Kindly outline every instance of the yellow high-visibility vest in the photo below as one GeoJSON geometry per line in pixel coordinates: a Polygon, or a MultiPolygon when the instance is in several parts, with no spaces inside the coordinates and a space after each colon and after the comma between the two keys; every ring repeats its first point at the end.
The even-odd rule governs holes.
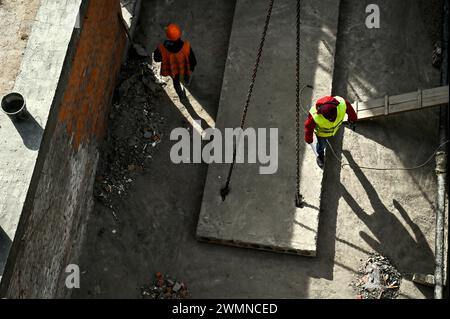
{"type": "Polygon", "coordinates": [[[343,122],[346,112],[347,106],[344,98],[337,96],[333,97],[340,102],[337,108],[337,114],[336,118],[334,122],[332,122],[325,118],[322,114],[318,114],[317,110],[315,105],[311,107],[310,112],[316,124],[315,131],[316,135],[320,137],[330,137],[335,135],[343,122]]]}

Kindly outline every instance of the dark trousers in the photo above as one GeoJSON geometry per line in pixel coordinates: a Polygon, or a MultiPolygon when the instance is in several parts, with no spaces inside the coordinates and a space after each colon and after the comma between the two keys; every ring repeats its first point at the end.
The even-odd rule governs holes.
{"type": "Polygon", "coordinates": [[[317,138],[317,142],[316,149],[319,156],[323,157],[324,155],[327,144],[327,138],[316,136],[317,138]]]}
{"type": "Polygon", "coordinates": [[[181,80],[179,74],[173,78],[173,84],[176,92],[180,98],[184,98],[186,96],[184,90],[182,89],[181,82],[182,80],[184,83],[188,83],[189,81],[189,76],[187,75],[183,75],[181,80]]]}

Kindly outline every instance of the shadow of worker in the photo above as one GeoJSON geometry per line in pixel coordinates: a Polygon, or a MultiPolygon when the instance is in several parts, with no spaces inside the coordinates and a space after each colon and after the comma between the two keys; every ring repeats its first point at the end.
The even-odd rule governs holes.
{"type": "Polygon", "coordinates": [[[190,101],[189,99],[184,90],[184,94],[180,96],[179,94],[180,103],[182,104],[193,121],[197,121],[200,125],[203,130],[211,127],[208,123],[206,119],[200,116],[199,112],[196,110],[190,101]]]}
{"type": "Polygon", "coordinates": [[[434,255],[428,243],[424,234],[418,225],[413,222],[409,215],[397,200],[393,199],[393,205],[413,232],[414,236],[411,235],[402,223],[383,203],[379,197],[375,189],[362,171],[356,164],[351,154],[347,151],[343,151],[357,178],[364,188],[366,192],[373,210],[372,214],[366,213],[342,184],[342,196],[357,216],[366,224],[370,231],[376,238],[372,237],[364,231],[360,231],[360,235],[373,250],[391,259],[392,263],[398,266],[400,271],[405,274],[418,273],[433,273],[434,269],[434,255]]]}

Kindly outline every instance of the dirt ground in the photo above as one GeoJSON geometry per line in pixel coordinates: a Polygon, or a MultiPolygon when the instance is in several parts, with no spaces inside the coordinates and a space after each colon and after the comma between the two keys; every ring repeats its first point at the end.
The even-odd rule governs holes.
{"type": "Polygon", "coordinates": [[[41,1],[39,0],[0,0],[0,97],[10,92],[14,85],[15,79],[20,69],[22,58],[32,26],[35,17],[41,1]]]}
{"type": "MultiPolygon", "coordinates": [[[[319,241],[319,257],[307,258],[200,243],[194,238],[207,169],[206,164],[174,165],[168,156],[173,143],[168,137],[172,129],[182,126],[189,127],[186,110],[193,115],[190,106],[202,107],[204,112],[214,118],[217,110],[235,1],[207,0],[192,1],[187,9],[182,1],[153,0],[144,2],[136,39],[151,51],[163,37],[163,25],[176,20],[185,31],[185,37],[190,40],[199,61],[196,77],[189,88],[191,104],[184,108],[169,82],[154,98],[152,109],[165,124],[158,127],[161,142],[155,146],[143,172],[134,176],[128,192],[115,202],[113,212],[101,202],[97,202],[87,229],[87,236],[81,261],[81,288],[73,293],[74,298],[141,298],[140,287],[151,282],[156,272],[162,272],[185,282],[193,298],[355,298],[356,294],[350,285],[365,257],[376,251],[394,257],[394,262],[402,271],[413,270],[429,271],[433,254],[433,216],[423,216],[433,207],[427,200],[434,186],[432,167],[407,177],[426,185],[408,196],[398,190],[400,204],[389,197],[391,184],[404,175],[387,175],[388,184],[379,182],[381,178],[358,170],[339,173],[329,170],[325,172],[326,182],[336,183],[338,191],[329,190],[325,214],[321,215],[319,241]],[[416,211],[409,207],[408,202],[421,204],[416,211]],[[422,256],[414,269],[417,256],[422,256]]],[[[390,7],[389,1],[383,1],[384,6],[392,9],[389,15],[394,27],[409,21],[421,21],[411,28],[428,29],[422,40],[424,54],[416,54],[410,37],[402,40],[402,46],[392,51],[392,46],[400,40],[395,37],[386,37],[380,46],[366,50],[358,39],[359,11],[364,12],[364,4],[351,5],[349,1],[343,1],[344,9],[349,11],[350,18],[341,20],[340,35],[352,35],[338,47],[335,81],[335,91],[353,98],[357,93],[369,97],[415,90],[419,86],[438,86],[439,72],[432,70],[427,61],[431,59],[432,43],[439,39],[438,24],[434,27],[425,21],[438,15],[439,6],[419,19],[420,6],[412,6],[401,20],[393,19],[402,8],[398,0],[390,7]],[[356,71],[361,77],[366,76],[369,85],[358,87],[354,82],[356,71]],[[364,53],[359,61],[357,54],[344,54],[358,45],[364,53]],[[386,61],[386,69],[370,69],[380,61],[386,61]],[[389,66],[402,70],[396,79],[390,72],[389,66]],[[405,63],[414,63],[413,80],[405,63]],[[405,56],[398,53],[406,47],[412,48],[405,56]],[[353,73],[345,70],[344,65],[351,65],[353,73]]],[[[415,142],[433,147],[436,132],[431,130],[421,137],[414,133],[408,139],[408,149],[399,153],[402,163],[421,160],[429,153],[414,157],[415,142]]],[[[433,290],[415,286],[406,280],[399,298],[430,298],[433,290]]],[[[383,145],[395,136],[370,134],[372,128],[395,125],[374,122],[371,128],[363,125],[359,133],[383,145]]],[[[348,140],[364,147],[367,140],[349,136],[348,140]]],[[[348,160],[364,160],[364,153],[355,152],[355,159],[343,152],[348,160]]],[[[408,116],[414,123],[424,121],[423,116],[408,116]]],[[[395,150],[399,143],[387,144],[395,150]]],[[[432,111],[426,114],[434,119],[432,111]]],[[[401,129],[408,131],[407,125],[401,129]]]]}

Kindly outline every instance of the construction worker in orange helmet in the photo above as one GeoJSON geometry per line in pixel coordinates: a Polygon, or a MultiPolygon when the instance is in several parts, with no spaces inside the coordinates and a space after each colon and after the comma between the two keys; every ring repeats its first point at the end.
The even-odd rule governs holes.
{"type": "Polygon", "coordinates": [[[174,87],[180,99],[187,97],[181,86],[181,79],[186,83],[189,83],[189,78],[196,67],[197,63],[194,53],[188,41],[183,41],[181,38],[182,32],[178,25],[171,23],[165,29],[167,38],[163,43],[159,44],[154,53],[153,58],[155,62],[161,62],[161,70],[160,74],[163,76],[170,76],[173,80],[174,87]]]}

